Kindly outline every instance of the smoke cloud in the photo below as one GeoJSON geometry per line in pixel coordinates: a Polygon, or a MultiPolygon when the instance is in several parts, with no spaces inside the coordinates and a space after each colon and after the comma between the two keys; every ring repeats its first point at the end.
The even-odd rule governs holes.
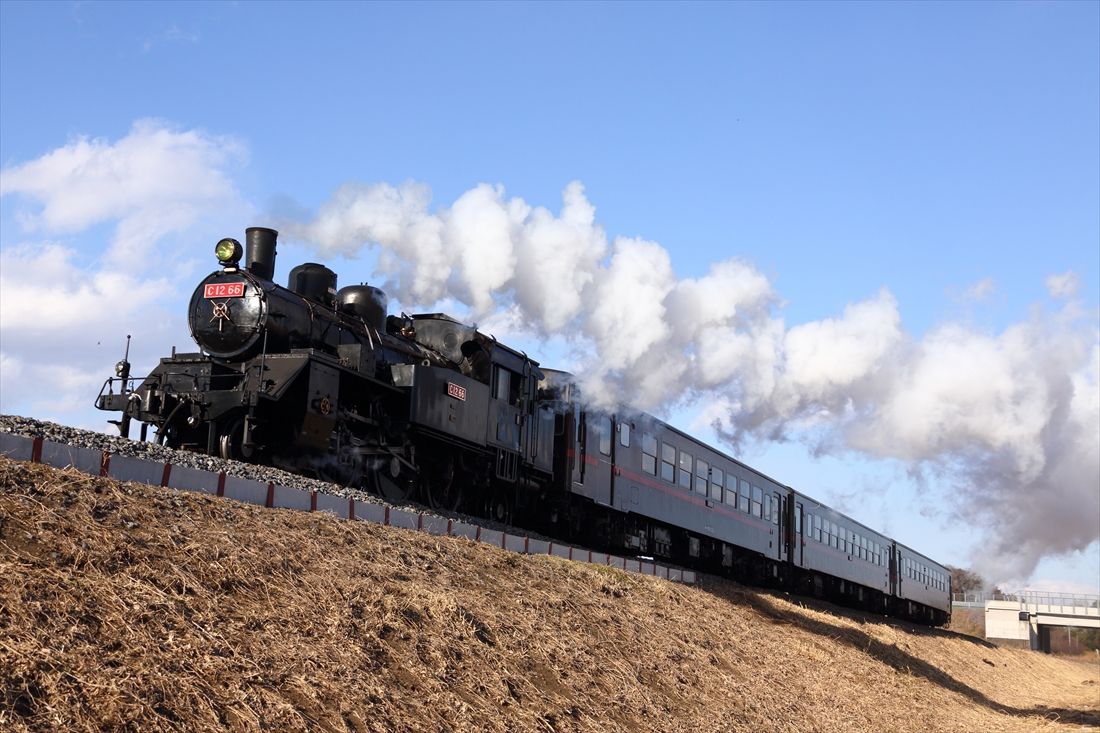
{"type": "MultiPolygon", "coordinates": [[[[823,320],[786,326],[771,282],[750,264],[734,258],[715,263],[703,278],[677,279],[669,252],[653,241],[620,237],[608,240],[579,182],[567,185],[558,214],[507,196],[500,186],[480,185],[433,212],[428,188],[418,184],[345,185],[310,221],[280,223],[285,235],[312,245],[322,255],[351,255],[373,247],[386,288],[406,305],[429,306],[446,298],[466,305],[475,320],[503,312],[530,332],[564,339],[576,353],[575,369],[590,402],[654,411],[688,400],[702,400],[717,431],[735,451],[756,440],[812,439],[817,452],[851,452],[903,461],[939,493],[961,519],[984,530],[987,551],[974,558],[991,578],[1026,580],[1042,557],[1083,550],[1100,536],[1100,355],[1096,312],[1084,312],[1073,299],[1079,283],[1073,272],[1050,276],[1045,283],[1056,302],[1051,312],[1037,306],[1028,320],[992,334],[963,323],[944,323],[919,338],[905,331],[895,298],[885,289],[823,320]]],[[[983,294],[994,284],[982,281],[983,294]]]]}

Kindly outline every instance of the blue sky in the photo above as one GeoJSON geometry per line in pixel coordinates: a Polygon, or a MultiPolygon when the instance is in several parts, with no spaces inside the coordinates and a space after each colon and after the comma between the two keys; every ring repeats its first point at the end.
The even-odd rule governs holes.
{"type": "MultiPolygon", "coordinates": [[[[1014,581],[1091,588],[1100,584],[1100,491],[1093,434],[1100,258],[1100,3],[479,4],[37,3],[0,3],[0,234],[7,299],[0,302],[2,410],[90,425],[103,419],[86,408],[130,331],[143,366],[187,339],[182,303],[209,265],[212,242],[254,224],[276,223],[285,230],[279,269],[323,255],[345,282],[396,278],[362,242],[319,240],[338,218],[342,233],[362,231],[330,207],[340,186],[419,183],[431,191],[428,213],[445,212],[481,183],[501,187],[479,201],[521,201],[559,215],[566,186],[578,180],[595,219],[584,235],[603,259],[584,262],[599,276],[613,274],[613,251],[636,270],[671,268],[651,292],[708,293],[762,276],[768,292],[729,307],[765,309],[748,325],[713,313],[716,325],[777,342],[765,365],[784,376],[770,392],[744,376],[761,365],[738,351],[736,370],[692,369],[659,383],[670,399],[649,408],[718,439],[708,426],[713,405],[753,405],[723,423],[750,462],[949,563],[970,565],[977,545],[1028,546],[1024,560],[988,568],[1014,581]],[[707,280],[715,265],[733,257],[750,269],[707,280]],[[80,291],[26,288],[37,273],[80,291]],[[626,237],[659,243],[661,252],[621,243],[626,237]],[[34,387],[43,373],[59,388],[44,394],[34,387]],[[853,368],[813,371],[821,361],[853,368]],[[1050,428],[1066,412],[1078,421],[1050,428]]],[[[506,316],[472,309],[549,364],[580,365],[587,355],[627,359],[604,382],[627,390],[653,354],[634,362],[582,311],[570,317],[589,337],[573,342],[514,302],[518,276],[486,291],[506,316]]],[[[475,287],[468,276],[463,289],[446,291],[445,305],[461,313],[475,287]]],[[[691,339],[679,353],[704,363],[703,342],[691,339]]]]}

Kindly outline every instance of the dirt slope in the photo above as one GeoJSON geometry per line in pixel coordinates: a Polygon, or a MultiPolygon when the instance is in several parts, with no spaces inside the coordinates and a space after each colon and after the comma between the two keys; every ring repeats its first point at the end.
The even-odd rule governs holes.
{"type": "Polygon", "coordinates": [[[1076,731],[1100,724],[1100,669],[1034,653],[994,648],[970,637],[910,627],[822,606],[816,611],[774,595],[707,578],[699,589],[547,557],[521,557],[464,540],[434,537],[317,515],[259,509],[209,497],[99,479],[0,459],[0,730],[623,731],[1076,731]]]}

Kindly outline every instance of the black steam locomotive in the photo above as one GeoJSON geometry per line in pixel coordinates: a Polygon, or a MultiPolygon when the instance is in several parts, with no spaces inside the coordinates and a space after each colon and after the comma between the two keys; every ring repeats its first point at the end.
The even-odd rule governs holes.
{"type": "Polygon", "coordinates": [[[222,239],[214,249],[222,267],[201,281],[188,304],[189,327],[200,352],[172,354],[135,386],[125,358],[99,394],[97,408],[123,413],[116,423],[125,437],[133,420],[155,428],[157,440],[172,447],[265,464],[374,491],[390,500],[419,499],[440,510],[460,510],[531,526],[549,534],[607,550],[661,558],[709,571],[789,588],[925,623],[944,624],[951,613],[948,569],[646,414],[589,411],[569,373],[540,368],[535,360],[444,314],[388,316],[385,293],[365,284],[336,289],[337,275],[321,264],[307,263],[291,269],[287,288],[273,283],[277,232],[259,226],[246,230],[246,249],[233,239],[222,239]]]}

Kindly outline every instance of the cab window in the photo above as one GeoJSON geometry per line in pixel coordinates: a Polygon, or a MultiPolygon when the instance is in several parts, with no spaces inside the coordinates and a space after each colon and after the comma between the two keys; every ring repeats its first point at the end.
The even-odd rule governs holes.
{"type": "Polygon", "coordinates": [[[494,369],[493,397],[498,400],[505,401],[514,406],[519,406],[521,396],[520,392],[523,381],[520,375],[498,365],[494,369]]]}

